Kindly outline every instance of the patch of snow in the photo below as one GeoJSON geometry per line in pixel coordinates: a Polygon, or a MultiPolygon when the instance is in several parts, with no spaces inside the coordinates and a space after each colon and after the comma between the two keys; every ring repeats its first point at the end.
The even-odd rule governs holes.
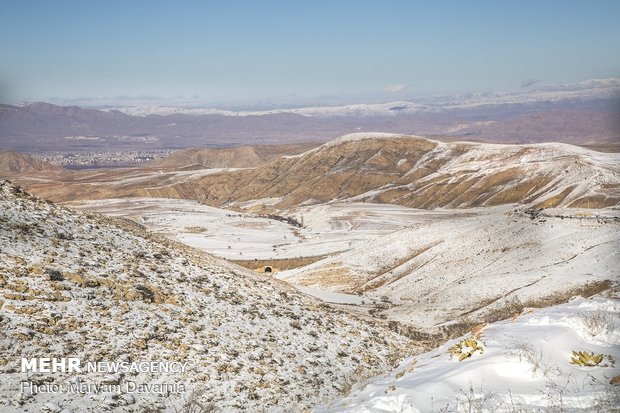
{"type": "Polygon", "coordinates": [[[345,135],[324,144],[319,148],[323,147],[327,147],[336,146],[348,142],[355,142],[364,140],[379,139],[422,139],[429,140],[419,136],[389,133],[375,132],[359,132],[345,135]]]}
{"type": "Polygon", "coordinates": [[[531,310],[514,320],[495,323],[485,328],[479,340],[483,343],[484,351],[460,362],[448,355],[448,349],[461,339],[455,339],[430,352],[407,358],[391,373],[371,379],[365,386],[353,390],[351,394],[316,409],[315,412],[369,412],[367,413],[453,411],[458,412],[477,411],[484,412],[533,410],[560,408],[567,412],[614,411],[620,407],[617,389],[609,381],[620,373],[620,366],[611,364],[608,356],[620,361],[620,348],[617,341],[594,343],[585,339],[579,331],[583,318],[597,311],[604,311],[616,321],[614,332],[620,330],[620,299],[599,297],[591,299],[578,298],[568,303],[544,309],[531,310]],[[572,351],[586,351],[607,356],[600,366],[592,367],[577,366],[570,363],[572,351]]]}
{"type": "Polygon", "coordinates": [[[295,286],[299,291],[305,294],[310,295],[319,299],[323,301],[332,303],[341,304],[352,304],[361,305],[367,303],[369,300],[359,296],[355,295],[339,293],[307,287],[301,286],[295,286]]]}

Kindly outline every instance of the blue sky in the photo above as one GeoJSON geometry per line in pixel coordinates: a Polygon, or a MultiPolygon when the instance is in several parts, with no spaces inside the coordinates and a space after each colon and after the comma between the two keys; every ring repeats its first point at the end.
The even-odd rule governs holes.
{"type": "Polygon", "coordinates": [[[41,100],[63,102],[127,102],[237,104],[286,103],[387,100],[437,94],[518,89],[525,81],[564,82],[620,76],[620,1],[335,1],[55,1],[3,1],[0,10],[0,101],[41,100]]]}

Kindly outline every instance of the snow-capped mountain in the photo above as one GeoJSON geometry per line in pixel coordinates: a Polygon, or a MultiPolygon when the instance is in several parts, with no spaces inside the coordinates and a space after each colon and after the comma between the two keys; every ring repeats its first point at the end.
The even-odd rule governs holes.
{"type": "Polygon", "coordinates": [[[401,114],[428,113],[436,113],[444,111],[476,108],[494,105],[528,105],[542,103],[554,103],[573,100],[582,101],[602,99],[620,99],[620,78],[609,79],[593,79],[576,83],[558,84],[551,84],[526,88],[516,91],[465,95],[461,96],[441,96],[433,98],[424,98],[419,101],[396,101],[384,103],[360,104],[354,104],[338,106],[308,107],[259,111],[235,111],[211,108],[196,108],[161,106],[134,106],[120,107],[106,110],[116,110],[134,116],[140,116],[181,114],[194,116],[209,115],[240,116],[257,116],[282,113],[290,113],[313,117],[356,117],[393,116],[401,114]]]}

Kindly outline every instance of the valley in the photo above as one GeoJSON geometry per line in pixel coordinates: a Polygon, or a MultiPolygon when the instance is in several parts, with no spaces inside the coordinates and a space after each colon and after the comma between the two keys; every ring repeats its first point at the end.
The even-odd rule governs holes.
{"type": "Polygon", "coordinates": [[[79,209],[131,219],[153,232],[259,271],[269,265],[275,277],[298,286],[355,295],[371,303],[382,302],[384,308],[374,312],[376,316],[405,323],[428,332],[437,332],[442,326],[460,322],[465,315],[476,320],[481,320],[509,305],[515,299],[534,305],[555,300],[587,286],[605,289],[606,281],[618,278],[615,263],[620,259],[615,247],[619,241],[620,212],[612,210],[548,209],[543,215],[515,205],[459,210],[445,209],[430,211],[392,205],[352,202],[293,208],[285,212],[305,224],[300,228],[255,214],[218,209],[187,201],[150,198],[126,198],[102,201],[87,201],[68,204],[79,209]]]}

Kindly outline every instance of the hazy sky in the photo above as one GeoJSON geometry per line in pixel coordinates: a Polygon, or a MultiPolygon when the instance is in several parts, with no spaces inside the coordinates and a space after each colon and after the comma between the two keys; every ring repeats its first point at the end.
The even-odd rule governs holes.
{"type": "Polygon", "coordinates": [[[0,101],[43,100],[66,101],[88,98],[110,101],[197,102],[222,103],[301,102],[305,100],[365,100],[414,97],[429,94],[518,89],[525,81],[564,82],[620,76],[620,1],[411,1],[91,1],[57,1],[3,1],[0,10],[0,101]]]}

